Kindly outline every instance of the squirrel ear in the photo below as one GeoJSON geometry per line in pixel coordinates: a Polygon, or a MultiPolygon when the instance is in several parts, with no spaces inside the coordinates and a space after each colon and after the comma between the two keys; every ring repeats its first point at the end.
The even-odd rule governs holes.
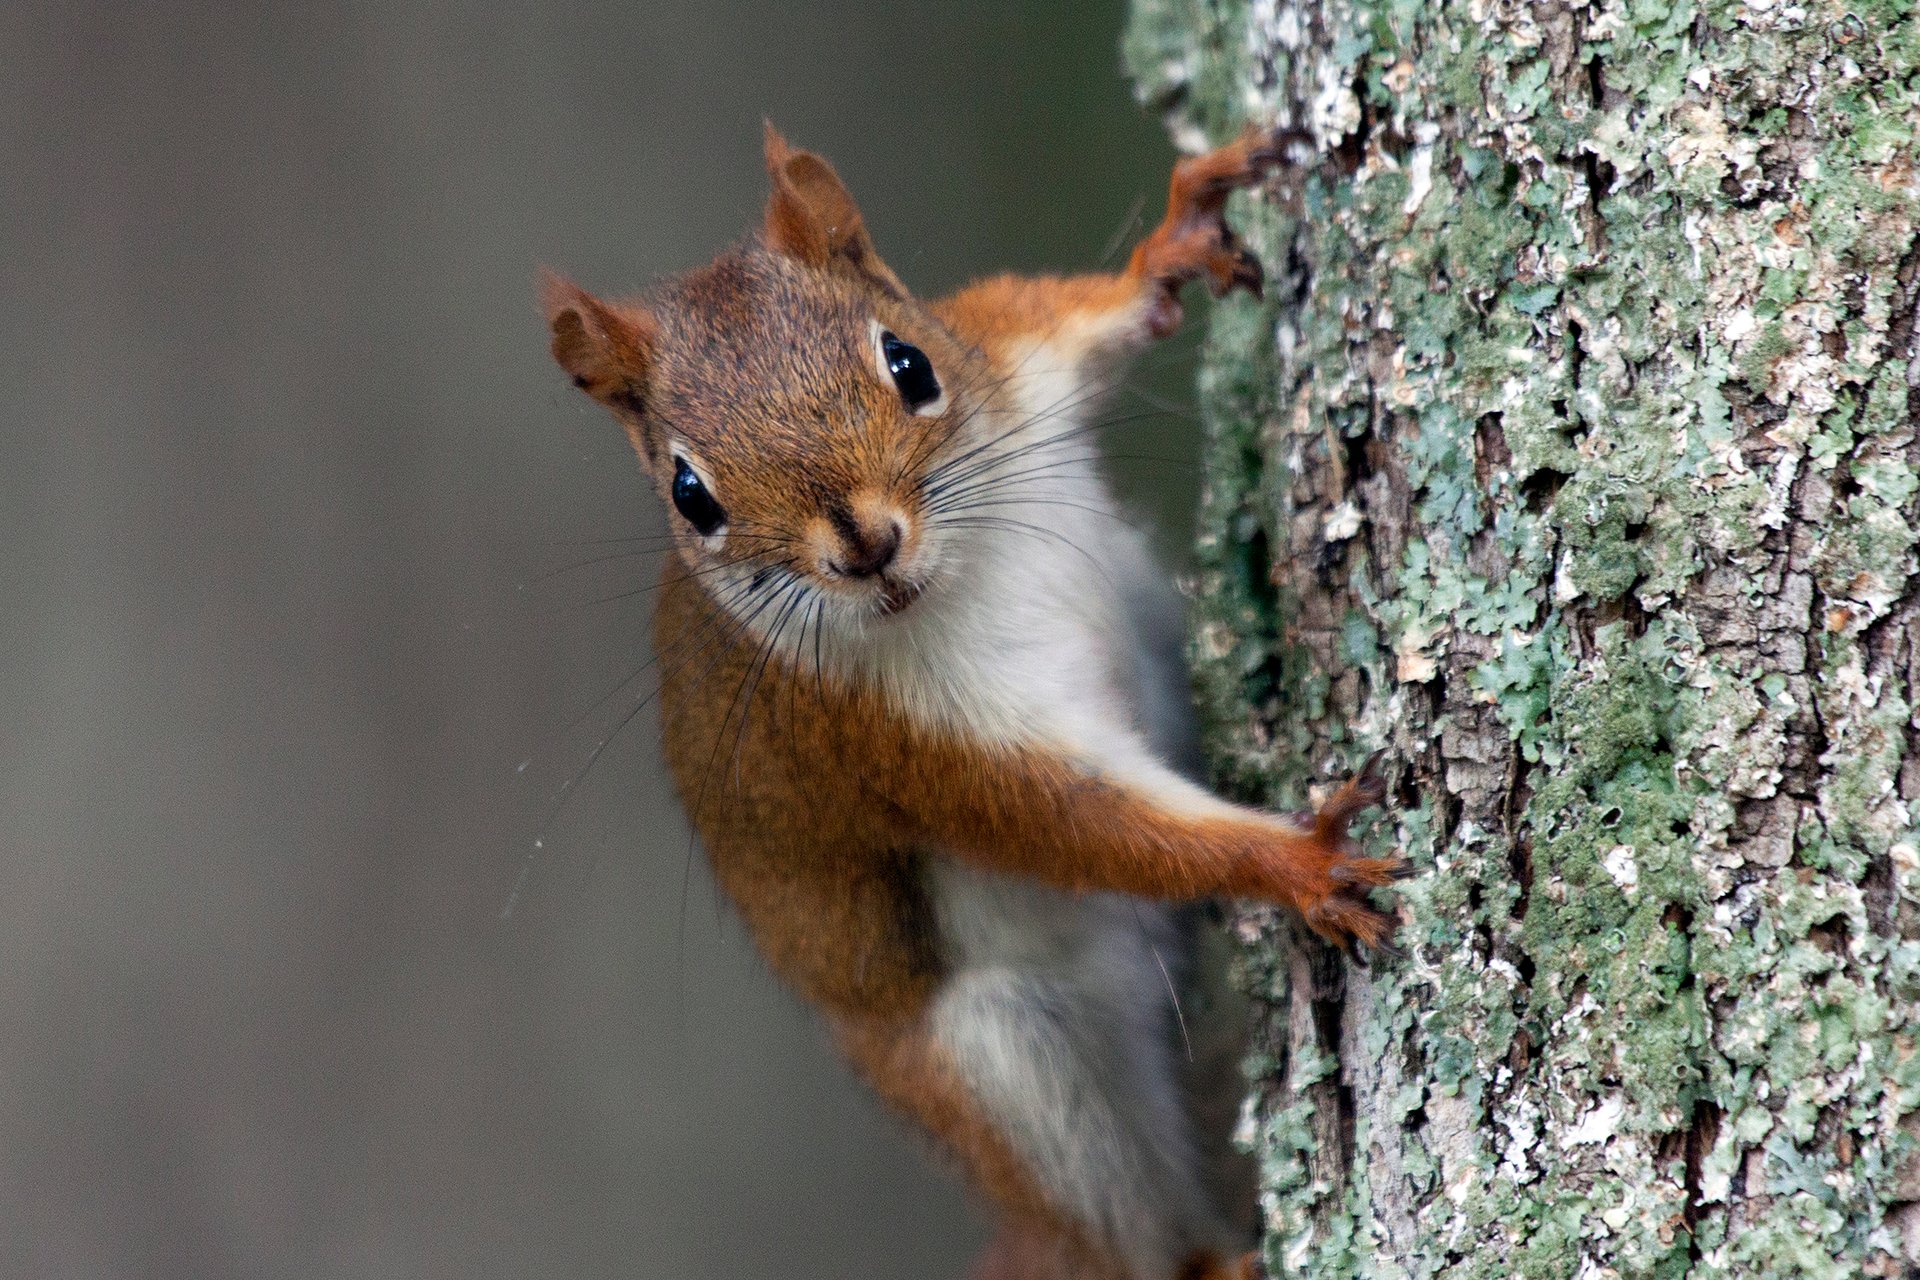
{"type": "Polygon", "coordinates": [[[903,285],[877,254],[856,203],[830,164],[815,152],[792,149],[769,120],[764,127],[764,147],[771,188],[765,218],[764,237],[771,248],[822,269],[844,264],[896,297],[906,294],[903,285]]]}
{"type": "Polygon", "coordinates": [[[653,316],[637,305],[613,305],[602,301],[571,282],[549,273],[543,274],[540,289],[543,308],[552,337],[551,350],[556,361],[579,388],[616,413],[637,419],[643,410],[658,328],[653,316]]]}

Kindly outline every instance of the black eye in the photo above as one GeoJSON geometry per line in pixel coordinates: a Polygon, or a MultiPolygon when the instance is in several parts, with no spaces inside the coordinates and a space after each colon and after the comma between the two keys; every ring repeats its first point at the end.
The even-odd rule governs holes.
{"type": "Polygon", "coordinates": [[[897,338],[892,333],[883,331],[880,338],[883,357],[899,391],[910,410],[917,410],[939,398],[941,389],[928,358],[920,349],[897,338]]]}
{"type": "Polygon", "coordinates": [[[675,458],[676,468],[672,486],[672,499],[677,509],[702,536],[710,536],[726,523],[726,512],[712,496],[684,459],[675,458]]]}

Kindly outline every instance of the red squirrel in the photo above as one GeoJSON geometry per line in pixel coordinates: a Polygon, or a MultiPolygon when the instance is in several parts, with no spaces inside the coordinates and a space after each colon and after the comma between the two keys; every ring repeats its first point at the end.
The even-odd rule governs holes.
{"type": "Polygon", "coordinates": [[[883,1098],[927,1130],[998,1210],[1003,1230],[975,1274],[1010,1280],[1220,1280],[1257,1275],[1243,1206],[1223,1204],[1184,1081],[1178,998],[1193,944],[1179,904],[1236,896],[1285,905],[1333,943],[1380,945],[1392,923],[1365,895],[1403,874],[1400,859],[1359,857],[1348,823],[1384,791],[1369,767],[1299,822],[1220,800],[1173,765],[1192,749],[1176,599],[1094,466],[1092,405],[1111,384],[1119,359],[1178,326],[1184,282],[1258,290],[1261,271],[1222,219],[1225,198],[1278,166],[1281,137],[1260,132],[1174,166],[1166,214],[1118,273],[985,279],[939,301],[918,300],[879,256],[853,198],[824,158],[789,146],[769,125],[764,150],[772,189],[759,230],[737,247],[631,301],[607,302],[554,277],[543,285],[553,358],[621,424],[668,510],[673,537],[655,618],[665,752],[713,871],[774,970],[821,1011],[845,1056],[883,1098]]]}

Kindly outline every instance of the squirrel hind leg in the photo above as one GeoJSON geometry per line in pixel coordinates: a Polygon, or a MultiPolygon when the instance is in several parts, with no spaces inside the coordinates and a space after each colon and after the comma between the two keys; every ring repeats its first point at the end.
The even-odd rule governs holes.
{"type": "MultiPolygon", "coordinates": [[[[1170,1044],[1157,1024],[1148,1031],[1117,1011],[1100,1009],[1092,994],[1029,974],[965,969],[950,978],[930,1015],[935,1034],[979,1109],[1011,1143],[1046,1202],[1108,1265],[1089,1273],[1117,1280],[1171,1280],[1197,1251],[1244,1239],[1211,1202],[1170,1044]]],[[[1132,989],[1153,992],[1163,980],[1157,968],[1142,968],[1132,989]]]]}

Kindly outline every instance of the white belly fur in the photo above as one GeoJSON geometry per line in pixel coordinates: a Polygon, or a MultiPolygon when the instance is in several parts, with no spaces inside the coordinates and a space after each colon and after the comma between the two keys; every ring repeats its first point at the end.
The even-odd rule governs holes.
{"type": "Polygon", "coordinates": [[[941,859],[927,873],[944,942],[956,963],[930,1009],[930,1026],[976,1097],[1058,1207],[1081,1223],[1143,1280],[1166,1280],[1198,1249],[1230,1252],[1243,1245],[1209,1198],[1182,1088],[1172,993],[1183,959],[1183,944],[1165,906],[1110,894],[1074,895],[941,859]]]}
{"type": "MultiPolygon", "coordinates": [[[[976,1099],[1061,1211],[1074,1217],[1139,1280],[1168,1280],[1196,1250],[1229,1253],[1247,1245],[1215,1202],[1185,1095],[1183,1041],[1173,993],[1182,981],[1189,943],[1169,906],[1113,894],[1070,894],[1022,877],[997,874],[935,849],[926,851],[925,881],[948,974],[928,1009],[930,1030],[976,1099]]],[[[1191,780],[1197,757],[1181,644],[1181,603],[1138,532],[1126,526],[1095,466],[1040,466],[1076,455],[1076,420],[1044,412],[1072,392],[1043,378],[1029,392],[1031,411],[1061,435],[1057,453],[1033,453],[1017,422],[984,425],[1019,448],[1020,482],[994,495],[1000,526],[965,528],[948,543],[949,569],[912,609],[843,651],[862,679],[874,682],[912,719],[980,741],[1058,749],[1172,807],[1198,813],[1220,803],[1191,780]]],[[[1231,1037],[1220,1059],[1230,1077],[1238,1037],[1231,1037]]]]}
{"type": "MultiPolygon", "coordinates": [[[[1115,894],[1074,894],[1018,877],[1004,876],[935,852],[929,859],[926,880],[950,973],[929,1011],[932,1030],[970,1087],[1058,1206],[1082,1223],[1142,1280],[1164,1280],[1197,1250],[1233,1251],[1246,1245],[1210,1199],[1182,1085],[1181,1035],[1174,992],[1183,979],[1189,943],[1166,905],[1115,894]]],[[[1110,536],[1104,546],[1112,589],[1128,625],[1103,637],[1116,686],[1125,717],[1161,758],[1180,767],[1193,759],[1190,700],[1179,650],[1179,601],[1156,572],[1140,539],[1110,536]],[[1131,637],[1131,654],[1111,652],[1120,636],[1131,637]]],[[[1091,636],[1083,655],[1099,651],[1091,636]]]]}

